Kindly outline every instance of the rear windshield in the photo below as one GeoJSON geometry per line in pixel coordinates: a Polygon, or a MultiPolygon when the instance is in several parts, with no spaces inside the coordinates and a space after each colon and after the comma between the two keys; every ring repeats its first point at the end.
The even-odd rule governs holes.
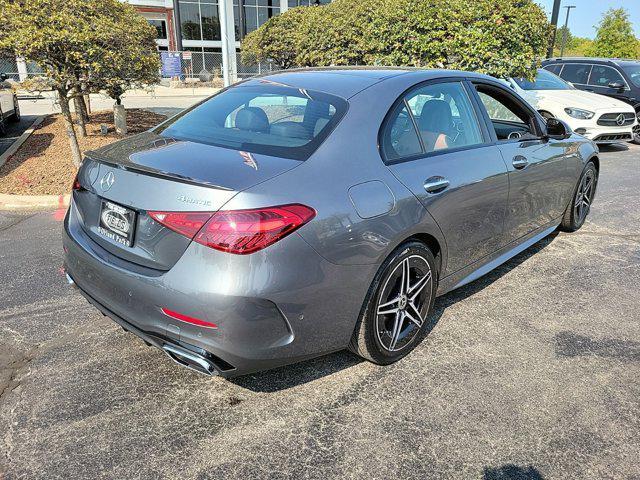
{"type": "Polygon", "coordinates": [[[347,110],[346,100],[323,93],[266,83],[258,86],[239,86],[225,90],[157,128],[155,132],[167,137],[203,143],[245,151],[300,160],[308,158],[330,132],[347,110]]]}

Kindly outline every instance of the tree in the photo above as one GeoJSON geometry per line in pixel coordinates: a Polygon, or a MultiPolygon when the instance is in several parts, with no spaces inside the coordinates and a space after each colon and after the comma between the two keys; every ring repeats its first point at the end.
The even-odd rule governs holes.
{"type": "Polygon", "coordinates": [[[289,10],[268,20],[262,26],[245,37],[242,46],[242,56],[243,62],[250,63],[255,62],[273,61],[276,66],[281,69],[291,68],[298,65],[296,57],[298,52],[299,36],[298,25],[304,19],[308,9],[301,7],[289,10]]]}
{"type": "Polygon", "coordinates": [[[268,58],[278,59],[284,68],[295,66],[361,65],[396,65],[426,67],[442,67],[474,70],[499,76],[533,76],[537,61],[544,55],[549,33],[549,25],[544,11],[532,0],[476,0],[472,2],[453,2],[449,0],[336,0],[325,6],[295,8],[271,20],[245,38],[242,49],[259,59],[268,58]],[[290,37],[281,33],[286,29],[290,37]]]}
{"type": "Polygon", "coordinates": [[[587,53],[592,56],[611,58],[638,58],[640,55],[640,42],[635,36],[632,24],[629,18],[629,13],[623,8],[609,9],[603,16],[597,27],[597,34],[592,46],[587,53]]]}
{"type": "Polygon", "coordinates": [[[574,36],[567,27],[561,26],[563,27],[558,28],[555,39],[554,50],[554,56],[560,56],[562,44],[563,35],[566,27],[567,36],[566,39],[566,43],[564,51],[564,55],[568,57],[575,57],[586,56],[593,42],[592,40],[587,38],[574,36]]]}
{"type": "Polygon", "coordinates": [[[58,98],[71,148],[72,158],[76,166],[80,165],[82,157],[70,111],[70,101],[87,93],[111,88],[117,85],[130,85],[141,71],[147,74],[152,67],[159,68],[158,60],[151,61],[156,49],[148,41],[154,29],[128,5],[115,0],[31,0],[19,2],[8,0],[0,0],[0,51],[8,51],[34,62],[42,68],[58,98]],[[139,40],[133,33],[140,34],[139,40]]]}

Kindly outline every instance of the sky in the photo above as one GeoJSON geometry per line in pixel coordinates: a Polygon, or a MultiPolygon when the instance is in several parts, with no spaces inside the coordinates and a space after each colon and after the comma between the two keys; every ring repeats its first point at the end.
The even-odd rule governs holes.
{"type": "MultiPolygon", "coordinates": [[[[571,9],[568,26],[571,33],[577,36],[591,38],[595,38],[595,29],[593,28],[600,20],[604,12],[611,8],[617,8],[624,7],[630,14],[630,19],[633,24],[636,36],[640,38],[640,0],[562,0],[560,13],[558,21],[559,26],[564,25],[566,14],[566,9],[562,7],[573,4],[576,8],[571,9]]],[[[550,17],[554,0],[536,0],[536,2],[542,5],[550,17]]]]}

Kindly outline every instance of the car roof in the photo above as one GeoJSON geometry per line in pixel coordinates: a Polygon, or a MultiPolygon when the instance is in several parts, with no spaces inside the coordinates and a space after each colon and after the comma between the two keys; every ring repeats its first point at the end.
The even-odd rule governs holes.
{"type": "Polygon", "coordinates": [[[545,64],[557,62],[563,63],[581,62],[596,63],[622,65],[632,64],[636,64],[640,63],[640,61],[631,59],[605,58],[583,57],[557,57],[544,60],[542,63],[545,64]]]}
{"type": "Polygon", "coordinates": [[[236,86],[252,86],[267,83],[279,84],[295,88],[320,91],[348,99],[363,90],[373,85],[401,75],[407,75],[415,79],[415,83],[427,80],[445,77],[463,77],[480,78],[497,80],[491,77],[476,73],[453,70],[439,69],[428,69],[413,67],[332,67],[292,69],[279,71],[251,78],[236,86]]]}

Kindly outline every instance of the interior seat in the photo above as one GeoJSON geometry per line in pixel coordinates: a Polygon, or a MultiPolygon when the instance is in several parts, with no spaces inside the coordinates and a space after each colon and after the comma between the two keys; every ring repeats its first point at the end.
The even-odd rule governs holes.
{"type": "Polygon", "coordinates": [[[264,133],[269,133],[270,127],[268,118],[264,110],[258,107],[244,107],[237,112],[235,120],[235,127],[241,130],[264,133]]]}

